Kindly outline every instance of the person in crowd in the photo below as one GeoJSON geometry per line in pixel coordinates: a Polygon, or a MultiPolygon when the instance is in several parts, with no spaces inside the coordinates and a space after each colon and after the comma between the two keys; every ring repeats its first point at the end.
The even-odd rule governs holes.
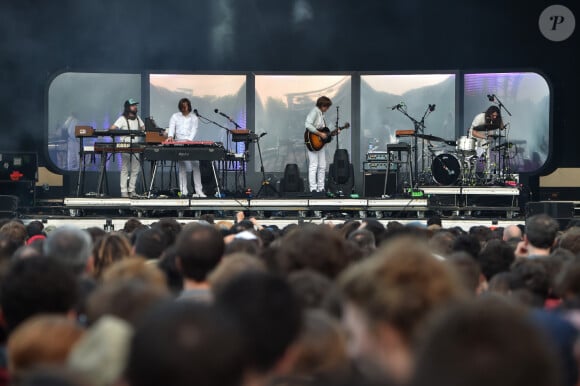
{"type": "Polygon", "coordinates": [[[76,277],[70,269],[61,262],[53,258],[35,257],[15,261],[7,272],[0,285],[0,305],[4,321],[9,332],[15,329],[30,317],[43,313],[50,313],[64,315],[73,315],[79,294],[76,277]]]}
{"type": "Polygon", "coordinates": [[[530,217],[526,221],[525,232],[523,241],[519,243],[516,252],[518,256],[524,256],[531,259],[543,256],[548,256],[556,241],[556,237],[559,231],[559,225],[556,220],[545,214],[539,214],[530,217]]]}
{"type": "Polygon", "coordinates": [[[128,257],[132,254],[132,249],[130,243],[124,235],[116,233],[109,233],[101,238],[95,246],[94,246],[92,255],[93,257],[93,274],[95,278],[100,279],[106,269],[114,263],[128,257]]]}
{"type": "Polygon", "coordinates": [[[0,234],[5,234],[19,246],[23,246],[28,238],[27,228],[21,222],[16,220],[12,220],[3,225],[0,229],[0,234]]]}
{"type": "Polygon", "coordinates": [[[61,261],[72,270],[73,273],[79,276],[87,272],[90,258],[92,253],[92,240],[87,232],[71,225],[66,225],[60,227],[49,233],[48,237],[43,244],[43,251],[44,255],[61,261]]]}
{"type": "MultiPolygon", "coordinates": [[[[161,385],[188,386],[193,383],[206,386],[237,386],[244,383],[244,363],[249,353],[243,342],[239,327],[229,316],[219,309],[203,304],[191,302],[172,302],[159,307],[145,317],[136,330],[131,343],[126,374],[126,382],[132,386],[157,386],[161,385]]],[[[267,334],[267,329],[259,332],[267,340],[276,338],[267,334]]],[[[255,298],[250,301],[246,298],[244,303],[255,304],[255,298]]]]}
{"type": "Polygon", "coordinates": [[[165,235],[161,229],[153,228],[151,229],[147,229],[137,235],[136,241],[134,247],[134,254],[141,256],[149,260],[157,260],[161,255],[167,246],[165,235]]]}
{"type": "Polygon", "coordinates": [[[493,296],[453,306],[434,319],[426,328],[426,333],[418,347],[415,368],[410,386],[460,386],[464,385],[477,386],[519,386],[524,385],[547,386],[562,385],[559,364],[550,343],[537,327],[536,328],[523,312],[506,301],[493,296]]]}
{"type": "Polygon", "coordinates": [[[506,242],[498,240],[490,240],[483,248],[477,257],[477,260],[481,268],[482,273],[487,281],[491,280],[493,276],[499,273],[508,271],[515,260],[515,256],[513,248],[506,242]]]}
{"type": "Polygon", "coordinates": [[[52,366],[64,365],[72,348],[81,338],[84,332],[82,328],[69,318],[58,315],[38,315],[28,319],[12,332],[7,345],[7,349],[9,368],[12,378],[16,381],[26,372],[36,367],[54,365],[52,366]]]}
{"type": "Polygon", "coordinates": [[[278,377],[288,375],[290,370],[286,364],[292,358],[293,345],[301,329],[302,315],[298,300],[288,283],[281,277],[267,273],[253,273],[242,274],[216,293],[215,299],[216,305],[228,312],[231,317],[239,323],[245,349],[244,362],[244,385],[266,386],[278,377]]]}
{"type": "Polygon", "coordinates": [[[510,225],[506,227],[505,227],[503,232],[502,239],[503,241],[518,240],[518,242],[522,240],[522,233],[520,228],[516,225],[510,225]]]}
{"type": "Polygon", "coordinates": [[[208,281],[212,289],[212,293],[218,292],[236,277],[251,272],[266,272],[266,265],[254,255],[241,252],[228,255],[225,255],[216,268],[209,274],[208,281]]]}
{"type": "Polygon", "coordinates": [[[400,383],[409,380],[413,366],[413,345],[418,333],[432,312],[463,297],[464,291],[460,281],[454,271],[444,263],[434,257],[423,243],[413,238],[405,237],[388,243],[370,258],[353,265],[342,274],[338,281],[343,297],[343,319],[349,338],[349,354],[360,365],[363,372],[371,377],[381,377],[385,375],[400,383]]]}
{"type": "Polygon", "coordinates": [[[211,297],[210,289],[208,281],[208,276],[213,269],[217,267],[223,255],[225,246],[223,238],[217,229],[210,225],[188,224],[181,232],[176,242],[176,263],[183,276],[183,290],[179,297],[180,300],[188,300],[209,301],[211,297]]]}

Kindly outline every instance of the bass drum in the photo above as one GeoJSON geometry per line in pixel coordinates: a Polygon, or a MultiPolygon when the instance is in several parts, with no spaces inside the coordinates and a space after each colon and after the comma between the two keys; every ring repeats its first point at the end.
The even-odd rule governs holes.
{"type": "Polygon", "coordinates": [[[434,179],[438,184],[443,185],[452,185],[456,183],[460,177],[461,173],[461,165],[457,157],[452,154],[440,154],[433,159],[431,167],[432,174],[434,179]]]}

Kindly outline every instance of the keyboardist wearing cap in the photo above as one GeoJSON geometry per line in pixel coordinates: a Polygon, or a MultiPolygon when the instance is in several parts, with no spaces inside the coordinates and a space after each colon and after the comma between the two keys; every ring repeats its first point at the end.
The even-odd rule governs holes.
{"type": "MultiPolygon", "coordinates": [[[[121,153],[121,168],[120,185],[122,197],[133,197],[137,196],[135,191],[136,183],[141,167],[141,161],[139,153],[121,153]]],[[[131,98],[124,102],[124,112],[113,124],[109,130],[139,130],[144,131],[145,127],[144,123],[138,115],[138,110],[137,105],[139,104],[135,99],[131,98]]],[[[125,136],[120,138],[120,142],[128,142],[132,141],[131,136],[125,136]]]]}
{"type": "MultiPolygon", "coordinates": [[[[192,112],[191,102],[187,98],[183,98],[178,103],[179,112],[173,114],[170,119],[169,125],[167,142],[171,143],[177,141],[193,141],[197,133],[198,125],[198,118],[192,112]]],[[[200,169],[199,165],[199,161],[178,161],[178,176],[180,192],[182,197],[188,196],[188,181],[189,173],[192,172],[195,191],[194,197],[200,197],[205,198],[206,196],[203,192],[200,169]]]]}

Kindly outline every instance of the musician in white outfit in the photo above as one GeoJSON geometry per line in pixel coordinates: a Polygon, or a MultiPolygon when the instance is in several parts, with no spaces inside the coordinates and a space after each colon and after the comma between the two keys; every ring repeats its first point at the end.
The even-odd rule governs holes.
{"type": "MultiPolygon", "coordinates": [[[[167,142],[182,141],[193,141],[197,133],[198,125],[198,118],[192,112],[191,102],[186,97],[179,101],[178,106],[179,112],[172,115],[169,122],[168,137],[167,142]]],[[[195,191],[195,197],[207,197],[203,192],[203,188],[201,180],[199,161],[178,161],[179,176],[178,174],[179,186],[182,197],[188,195],[188,181],[189,173],[193,172],[193,179],[195,191]]]]}
{"type": "MultiPolygon", "coordinates": [[[[325,187],[326,157],[325,151],[323,149],[318,151],[312,151],[308,150],[309,168],[309,187],[311,192],[324,192],[325,187]]],[[[321,96],[317,101],[315,106],[308,114],[305,121],[305,126],[307,130],[319,136],[323,139],[327,138],[327,134],[317,130],[327,126],[324,117],[324,113],[329,109],[333,102],[327,96],[321,96]]]]}
{"type": "MultiPolygon", "coordinates": [[[[140,156],[135,153],[121,153],[121,164],[120,187],[122,197],[138,197],[135,191],[136,183],[141,167],[141,163],[140,156]]],[[[139,116],[137,106],[139,104],[135,99],[131,98],[124,102],[124,112],[115,122],[110,128],[110,130],[137,130],[144,131],[145,127],[143,122],[139,116]]],[[[124,136],[120,138],[120,142],[142,142],[142,139],[132,138],[129,136],[124,136]]]]}

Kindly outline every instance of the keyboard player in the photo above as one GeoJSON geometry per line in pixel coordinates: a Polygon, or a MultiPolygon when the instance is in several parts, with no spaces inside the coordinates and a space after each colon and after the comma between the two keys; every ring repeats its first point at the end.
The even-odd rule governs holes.
{"type": "MultiPolygon", "coordinates": [[[[182,98],[178,103],[178,107],[179,111],[171,116],[169,125],[167,142],[171,143],[175,141],[193,141],[196,135],[198,127],[198,118],[192,112],[191,102],[186,98],[182,98]]],[[[180,192],[182,197],[188,196],[188,181],[189,173],[193,172],[193,180],[195,191],[195,197],[200,197],[205,198],[206,196],[203,192],[203,188],[201,180],[199,161],[178,161],[178,176],[180,192]]]]}
{"type": "MultiPolygon", "coordinates": [[[[140,154],[130,153],[122,153],[120,184],[121,192],[121,197],[133,197],[137,196],[135,191],[136,183],[141,167],[141,163],[140,154]]],[[[131,98],[124,102],[124,112],[114,123],[109,130],[139,130],[144,131],[145,127],[144,123],[138,115],[138,103],[135,99],[131,98]]],[[[125,136],[119,139],[123,142],[131,142],[131,136],[125,136]]]]}

